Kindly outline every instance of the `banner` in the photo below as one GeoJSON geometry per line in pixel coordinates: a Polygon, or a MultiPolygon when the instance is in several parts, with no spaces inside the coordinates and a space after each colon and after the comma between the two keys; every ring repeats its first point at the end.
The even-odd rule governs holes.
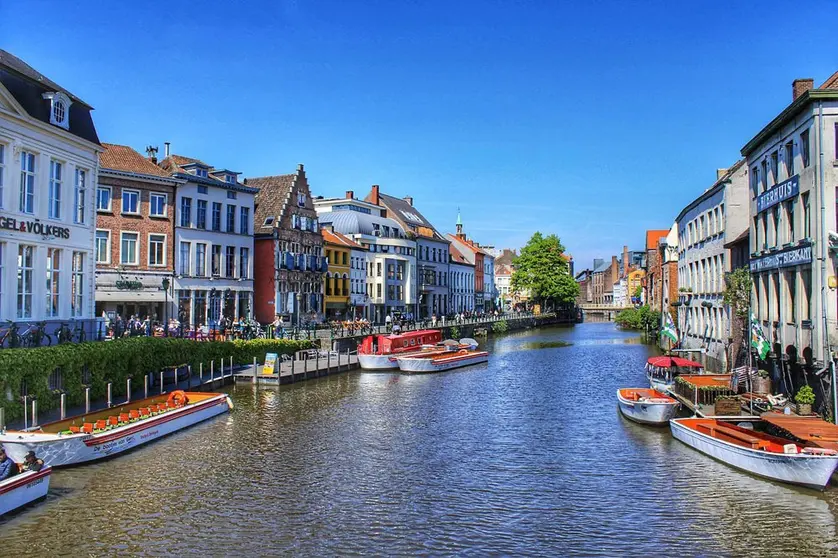
{"type": "Polygon", "coordinates": [[[673,344],[678,344],[678,333],[670,313],[668,310],[664,315],[664,321],[663,328],[661,332],[662,336],[669,338],[673,344]]]}
{"type": "Polygon", "coordinates": [[[759,324],[756,317],[751,313],[751,346],[757,350],[760,359],[764,360],[770,351],[771,347],[762,330],[762,328],[759,324]]]}
{"type": "Polygon", "coordinates": [[[263,367],[262,374],[271,375],[275,373],[275,366],[277,358],[277,353],[267,353],[265,358],[265,362],[263,367]]]}

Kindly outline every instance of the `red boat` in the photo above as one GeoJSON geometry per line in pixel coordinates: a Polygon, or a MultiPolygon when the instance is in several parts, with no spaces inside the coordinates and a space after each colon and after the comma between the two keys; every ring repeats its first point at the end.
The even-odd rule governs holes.
{"type": "Polygon", "coordinates": [[[358,357],[361,368],[368,370],[375,370],[398,369],[397,357],[420,353],[424,351],[439,350],[436,345],[442,341],[442,335],[440,330],[418,330],[396,334],[383,334],[367,336],[359,346],[358,357]]]}

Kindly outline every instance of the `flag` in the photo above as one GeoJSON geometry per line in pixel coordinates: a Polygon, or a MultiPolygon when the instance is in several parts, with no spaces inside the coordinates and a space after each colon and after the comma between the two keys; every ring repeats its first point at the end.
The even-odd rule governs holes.
{"type": "Polygon", "coordinates": [[[761,327],[758,322],[757,318],[751,313],[751,339],[750,343],[753,348],[757,350],[760,359],[764,361],[771,348],[769,341],[766,339],[761,327]]]}
{"type": "Polygon", "coordinates": [[[678,344],[678,335],[677,330],[673,321],[670,313],[667,311],[664,315],[664,323],[663,328],[661,334],[671,340],[673,344],[678,344]]]}

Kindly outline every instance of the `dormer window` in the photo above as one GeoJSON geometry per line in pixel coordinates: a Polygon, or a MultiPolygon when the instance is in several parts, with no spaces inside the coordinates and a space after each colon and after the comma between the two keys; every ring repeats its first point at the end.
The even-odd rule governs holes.
{"type": "Polygon", "coordinates": [[[43,98],[49,100],[51,104],[50,113],[50,123],[56,125],[65,129],[69,129],[69,113],[72,102],[66,94],[59,92],[52,92],[43,94],[43,98]]]}
{"type": "Polygon", "coordinates": [[[229,174],[228,173],[225,177],[226,182],[229,183],[234,184],[236,183],[236,179],[235,175],[229,174]]]}
{"type": "Polygon", "coordinates": [[[207,178],[207,170],[202,168],[196,167],[195,170],[195,175],[199,177],[206,178],[207,178]]]}

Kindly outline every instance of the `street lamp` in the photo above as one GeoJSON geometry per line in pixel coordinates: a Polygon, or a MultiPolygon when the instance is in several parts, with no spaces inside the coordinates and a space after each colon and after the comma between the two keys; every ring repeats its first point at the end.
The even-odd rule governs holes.
{"type": "Polygon", "coordinates": [[[164,291],[165,302],[164,307],[164,336],[168,337],[168,329],[169,325],[168,318],[168,290],[170,286],[170,281],[168,277],[164,277],[162,281],[162,288],[164,291]]]}
{"type": "Polygon", "coordinates": [[[297,329],[299,330],[301,326],[301,316],[302,310],[301,306],[302,302],[302,293],[296,293],[297,308],[297,329]]]}

